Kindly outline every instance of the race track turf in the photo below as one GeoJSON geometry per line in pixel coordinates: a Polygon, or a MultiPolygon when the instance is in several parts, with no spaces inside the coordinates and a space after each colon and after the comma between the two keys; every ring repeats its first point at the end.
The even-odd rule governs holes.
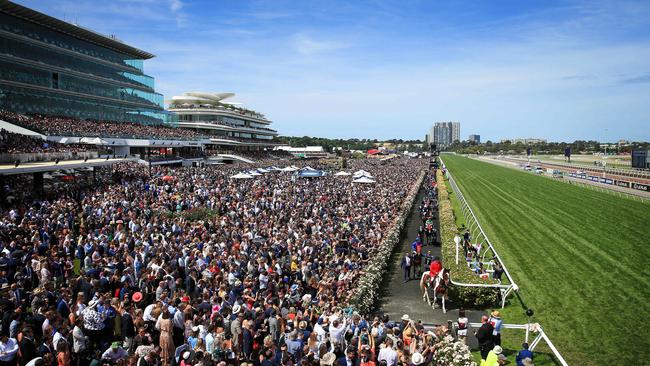
{"type": "MultiPolygon", "coordinates": [[[[560,182],[544,177],[459,156],[444,154],[442,158],[519,286],[521,296],[526,305],[535,310],[535,321],[540,323],[570,365],[638,365],[650,363],[650,333],[647,321],[650,310],[650,204],[634,201],[560,182]]],[[[513,304],[505,309],[505,323],[525,322],[521,306],[513,304]]]]}

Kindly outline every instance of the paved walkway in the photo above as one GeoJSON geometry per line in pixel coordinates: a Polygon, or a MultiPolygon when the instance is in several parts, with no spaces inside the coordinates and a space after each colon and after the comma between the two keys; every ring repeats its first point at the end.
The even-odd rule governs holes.
{"type": "MultiPolygon", "coordinates": [[[[401,259],[404,253],[411,250],[411,245],[417,236],[419,226],[423,224],[419,214],[419,206],[424,197],[424,189],[421,189],[405,224],[400,243],[392,255],[390,268],[382,284],[383,292],[379,300],[378,313],[390,315],[390,319],[397,321],[404,314],[408,314],[414,321],[421,320],[425,324],[445,325],[448,320],[457,321],[458,317],[458,307],[452,302],[446,301],[447,314],[443,314],[442,309],[433,309],[423,301],[419,286],[419,277],[404,283],[402,270],[400,266],[401,259]]],[[[481,311],[471,311],[467,310],[466,315],[471,322],[480,322],[481,311]]],[[[424,245],[423,252],[431,251],[434,256],[440,256],[440,246],[424,245]]],[[[473,348],[477,347],[476,341],[471,328],[468,335],[469,345],[473,348]]],[[[435,227],[439,229],[437,213],[434,222],[435,227]]]]}

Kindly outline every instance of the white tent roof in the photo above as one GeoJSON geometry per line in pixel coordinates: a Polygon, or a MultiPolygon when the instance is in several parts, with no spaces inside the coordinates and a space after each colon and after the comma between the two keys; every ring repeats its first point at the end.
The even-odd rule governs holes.
{"type": "Polygon", "coordinates": [[[291,167],[286,167],[282,169],[280,169],[281,171],[288,172],[293,172],[299,170],[297,167],[293,167],[289,166],[291,167]]]}
{"type": "Polygon", "coordinates": [[[255,178],[252,175],[243,173],[239,173],[237,174],[232,176],[229,178],[236,179],[248,179],[255,178]]]}
{"type": "Polygon", "coordinates": [[[353,183],[364,183],[369,184],[376,183],[376,181],[365,176],[362,177],[354,180],[353,179],[353,183]]]}
{"type": "Polygon", "coordinates": [[[365,176],[371,178],[372,178],[372,175],[368,172],[364,170],[359,170],[353,173],[354,178],[355,177],[361,177],[365,176]]]}
{"type": "Polygon", "coordinates": [[[348,176],[352,174],[344,171],[340,171],[340,172],[333,174],[336,176],[348,176]]]}
{"type": "Polygon", "coordinates": [[[254,170],[251,170],[251,171],[244,173],[252,176],[258,176],[262,175],[262,174],[254,170]]]}

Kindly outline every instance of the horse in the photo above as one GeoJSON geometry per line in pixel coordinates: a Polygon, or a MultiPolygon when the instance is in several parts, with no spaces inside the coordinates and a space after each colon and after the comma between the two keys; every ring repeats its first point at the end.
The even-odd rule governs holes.
{"type": "Polygon", "coordinates": [[[436,302],[439,294],[441,297],[441,301],[443,313],[446,313],[446,308],[445,301],[448,300],[448,290],[450,283],[449,269],[444,269],[438,273],[432,281],[428,271],[423,273],[420,282],[420,288],[423,294],[423,301],[426,301],[428,305],[432,305],[432,309],[436,309],[436,302]],[[434,300],[432,304],[428,292],[428,287],[433,287],[434,300]]]}

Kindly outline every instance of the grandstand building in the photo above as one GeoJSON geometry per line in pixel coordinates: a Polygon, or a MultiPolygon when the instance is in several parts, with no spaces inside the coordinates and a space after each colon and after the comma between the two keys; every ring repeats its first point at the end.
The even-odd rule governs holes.
{"type": "Polygon", "coordinates": [[[0,4],[0,108],[22,114],[39,114],[72,118],[155,124],[164,122],[165,114],[162,95],[154,91],[154,79],[144,73],[143,62],[155,56],[122,42],[112,36],[105,36],[79,26],[52,17],[12,2],[2,0],[0,4]]]}
{"type": "Polygon", "coordinates": [[[216,147],[222,147],[239,150],[256,150],[275,145],[275,139],[277,132],[269,127],[272,122],[259,112],[244,108],[240,104],[227,101],[234,93],[187,92],[179,96],[175,96],[168,100],[170,116],[177,122],[178,127],[194,130],[202,135],[209,137],[212,144],[216,147]]]}

